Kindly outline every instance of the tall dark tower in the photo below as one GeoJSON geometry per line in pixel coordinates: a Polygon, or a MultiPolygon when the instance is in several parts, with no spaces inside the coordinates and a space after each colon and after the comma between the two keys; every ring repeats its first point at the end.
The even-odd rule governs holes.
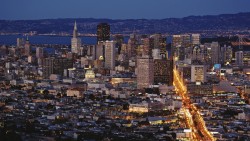
{"type": "Polygon", "coordinates": [[[97,25],[97,41],[105,41],[110,40],[110,25],[106,23],[101,23],[97,25]]]}

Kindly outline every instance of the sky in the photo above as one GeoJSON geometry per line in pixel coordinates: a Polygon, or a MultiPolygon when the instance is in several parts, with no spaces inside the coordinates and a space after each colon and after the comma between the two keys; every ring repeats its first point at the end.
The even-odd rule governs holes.
{"type": "Polygon", "coordinates": [[[43,19],[72,18],[98,18],[121,19],[154,19],[175,18],[179,18],[194,15],[198,16],[201,15],[207,15],[230,14],[242,12],[250,12],[250,0],[1,0],[0,5],[0,19],[5,20],[20,20],[43,19]]]}

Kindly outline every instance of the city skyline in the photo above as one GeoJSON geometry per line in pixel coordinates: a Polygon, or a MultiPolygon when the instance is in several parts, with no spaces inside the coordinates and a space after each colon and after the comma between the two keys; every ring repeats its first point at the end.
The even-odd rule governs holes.
{"type": "Polygon", "coordinates": [[[97,18],[120,19],[153,19],[176,18],[180,18],[188,16],[216,15],[221,14],[230,14],[244,12],[250,12],[249,7],[250,1],[241,0],[237,1],[231,0],[226,0],[214,1],[216,0],[204,1],[195,0],[183,1],[178,0],[176,1],[164,0],[160,0],[156,2],[147,0],[145,1],[140,0],[134,1],[129,0],[125,2],[121,3],[121,2],[112,0],[106,1],[92,0],[94,1],[84,1],[76,0],[73,2],[66,0],[56,0],[52,2],[48,0],[40,1],[33,1],[29,0],[23,1],[11,0],[13,1],[5,1],[1,3],[2,7],[0,10],[0,20],[22,20],[45,19],[70,18],[97,18]]]}
{"type": "Polygon", "coordinates": [[[182,0],[159,0],[155,1],[143,0],[129,0],[122,2],[113,0],[103,1],[99,0],[85,1],[76,0],[72,1],[67,0],[39,1],[26,0],[22,1],[13,0],[9,2],[2,2],[0,13],[0,140],[9,141],[29,141],[33,140],[54,141],[83,141],[87,140],[98,141],[175,141],[179,140],[198,141],[250,140],[250,17],[249,2],[228,0],[215,1],[193,0],[186,1],[182,0]],[[3,18],[16,20],[1,20],[3,18]]]}

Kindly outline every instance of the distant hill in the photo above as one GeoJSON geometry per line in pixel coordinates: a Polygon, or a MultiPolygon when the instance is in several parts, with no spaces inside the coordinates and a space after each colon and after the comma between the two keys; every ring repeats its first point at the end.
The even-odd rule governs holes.
{"type": "Polygon", "coordinates": [[[53,19],[31,20],[18,20],[14,21],[6,20],[0,20],[0,33],[26,33],[30,31],[37,31],[38,34],[53,33],[72,33],[74,21],[77,20],[79,32],[84,34],[89,33],[95,34],[97,24],[101,22],[108,22],[111,26],[111,32],[114,34],[118,33],[123,34],[129,34],[133,32],[142,34],[163,33],[167,33],[171,34],[195,32],[200,33],[215,33],[213,34],[231,32],[244,31],[249,32],[250,28],[250,11],[249,13],[227,14],[211,16],[191,16],[183,18],[171,18],[155,20],[156,19],[129,19],[123,20],[101,19],[82,18],[78,19],[53,19]]]}

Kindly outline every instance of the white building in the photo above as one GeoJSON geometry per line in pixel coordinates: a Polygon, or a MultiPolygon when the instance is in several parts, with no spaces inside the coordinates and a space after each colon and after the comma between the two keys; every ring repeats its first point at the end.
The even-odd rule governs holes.
{"type": "Polygon", "coordinates": [[[160,49],[152,49],[152,55],[153,59],[162,59],[161,55],[160,54],[160,49]]]}
{"type": "Polygon", "coordinates": [[[74,53],[78,54],[80,51],[81,44],[81,40],[82,39],[78,38],[78,34],[76,22],[75,23],[73,33],[73,38],[71,40],[71,52],[74,53]]]}

